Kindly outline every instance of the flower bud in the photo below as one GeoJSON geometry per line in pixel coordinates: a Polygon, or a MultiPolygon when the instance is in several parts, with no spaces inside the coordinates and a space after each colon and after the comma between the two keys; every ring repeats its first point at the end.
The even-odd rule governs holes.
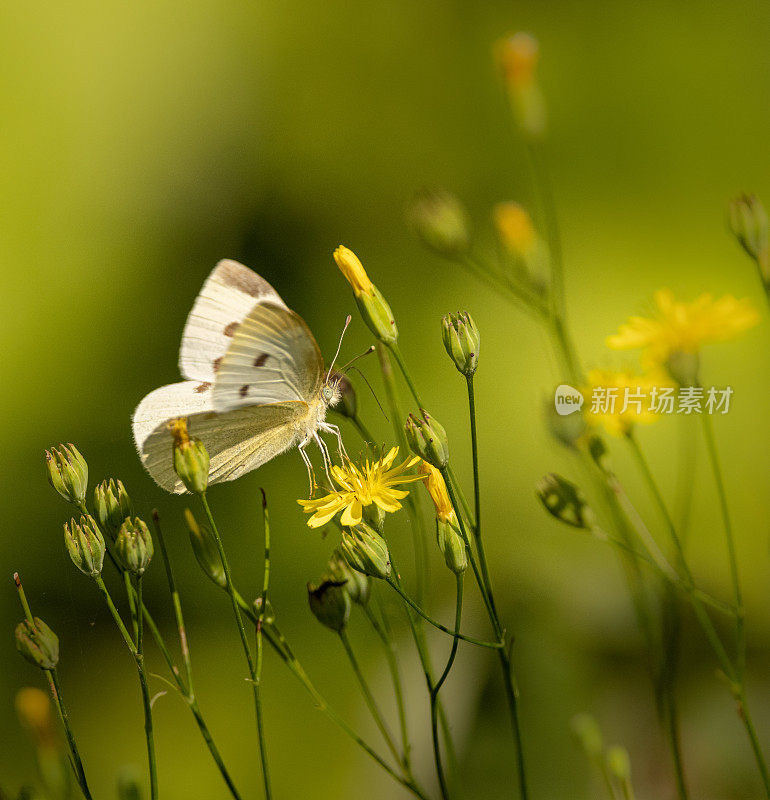
{"type": "Polygon", "coordinates": [[[544,294],[550,283],[550,260],[548,247],[544,240],[538,235],[530,215],[522,206],[514,202],[502,202],[495,206],[493,214],[497,234],[505,252],[513,261],[515,268],[524,275],[531,286],[537,293],[544,294]]]}
{"type": "Polygon", "coordinates": [[[542,478],[536,489],[536,493],[546,510],[557,519],[576,528],[589,529],[593,527],[594,521],[594,515],[577,486],[558,475],[552,473],[542,478]]]}
{"type": "Polygon", "coordinates": [[[335,407],[335,411],[345,417],[351,419],[355,419],[357,415],[357,398],[355,390],[351,382],[347,376],[342,373],[336,372],[332,377],[332,383],[335,384],[339,392],[339,402],[335,407]]]}
{"type": "Polygon", "coordinates": [[[34,617],[34,627],[29,621],[25,620],[18,624],[15,630],[15,635],[17,650],[29,661],[44,670],[55,669],[59,659],[59,643],[58,638],[50,628],[39,618],[34,617]]]}
{"type": "Polygon", "coordinates": [[[115,542],[115,551],[121,563],[127,571],[138,577],[143,575],[153,556],[154,552],[153,542],[147,525],[138,517],[126,519],[119,530],[115,542]]]}
{"type": "Polygon", "coordinates": [[[85,574],[94,577],[101,573],[106,549],[103,536],[93,517],[81,515],[79,523],[74,518],[64,525],[64,535],[66,548],[73,562],[78,569],[85,574]]]}
{"type": "Polygon", "coordinates": [[[459,372],[469,378],[476,372],[480,342],[480,334],[474,322],[468,312],[459,312],[455,314],[446,314],[442,320],[442,335],[445,348],[449,356],[453,361],[459,372]]]}
{"type": "Polygon", "coordinates": [[[142,800],[142,778],[138,770],[132,766],[123,766],[119,772],[117,781],[118,791],[118,800],[142,800]]]}
{"type": "Polygon", "coordinates": [[[470,247],[470,226],[467,212],[455,196],[441,189],[424,189],[416,194],[409,205],[408,218],[425,245],[438,254],[452,259],[457,258],[467,253],[470,247]]]}
{"type": "Polygon", "coordinates": [[[184,417],[173,421],[169,424],[174,442],[173,449],[173,460],[175,472],[188,490],[192,493],[201,495],[206,491],[209,475],[209,455],[203,443],[199,439],[190,438],[187,429],[187,421],[184,417]]]}
{"type": "Polygon", "coordinates": [[[671,353],[665,363],[665,368],[672,379],[681,386],[693,386],[697,385],[699,379],[700,357],[699,352],[689,352],[678,350],[671,353]]]}
{"type": "Polygon", "coordinates": [[[627,750],[621,746],[616,745],[609,748],[606,755],[606,761],[608,770],[612,776],[616,778],[621,784],[628,784],[631,779],[631,767],[630,758],[627,750]]]}
{"type": "Polygon", "coordinates": [[[389,552],[386,542],[379,534],[363,522],[355,528],[348,528],[343,531],[341,543],[339,548],[340,552],[347,563],[352,569],[374,578],[387,579],[391,573],[391,566],[389,552]]]}
{"type": "Polygon", "coordinates": [[[392,312],[387,302],[381,293],[371,281],[357,256],[348,248],[341,245],[334,252],[334,258],[337,265],[353,289],[357,305],[364,321],[377,339],[386,344],[393,344],[397,341],[398,331],[392,312]]]}
{"type": "MultiPolygon", "coordinates": [[[[270,625],[274,623],[275,619],[275,611],[268,597],[265,612],[263,618],[264,625],[270,625]]],[[[262,606],[262,597],[259,597],[254,600],[253,604],[255,613],[258,617],[260,615],[262,606]]]]}
{"type": "Polygon", "coordinates": [[[601,758],[604,746],[602,734],[598,724],[594,718],[588,714],[583,713],[575,716],[571,721],[571,727],[573,733],[586,754],[592,760],[601,758]]]}
{"type": "Polygon", "coordinates": [[[133,515],[132,504],[124,486],[120,480],[109,479],[103,481],[94,488],[94,504],[95,516],[101,529],[114,541],[117,532],[125,519],[133,515]]]}
{"type": "Polygon", "coordinates": [[[452,512],[452,519],[444,521],[437,518],[436,523],[437,542],[446,562],[447,567],[456,574],[460,574],[466,570],[468,565],[468,557],[466,547],[461,535],[456,515],[452,512]]]}
{"type": "Polygon", "coordinates": [[[547,427],[551,435],[562,444],[570,448],[575,448],[587,431],[587,425],[585,417],[582,412],[567,414],[559,414],[555,408],[553,398],[551,398],[544,403],[544,414],[547,427]]]}
{"type": "Polygon", "coordinates": [[[344,629],[347,624],[351,610],[351,601],[348,593],[344,588],[344,582],[333,580],[325,578],[317,588],[312,582],[307,584],[309,604],[312,612],[320,622],[330,629],[339,633],[344,629]]]}
{"type": "Polygon", "coordinates": [[[539,55],[539,45],[536,39],[528,33],[520,32],[501,41],[498,45],[498,58],[515,117],[523,133],[532,138],[539,138],[544,134],[546,125],[545,103],[536,79],[535,71],[539,55]]]}
{"type": "Polygon", "coordinates": [[[442,469],[446,467],[449,461],[449,455],[448,440],[444,428],[422,408],[420,419],[410,413],[405,426],[406,434],[408,443],[413,452],[435,467],[442,469]]]}
{"type": "Polygon", "coordinates": [[[186,508],[185,517],[189,530],[189,538],[197,561],[205,574],[217,585],[222,588],[226,588],[227,582],[218,547],[211,532],[206,526],[200,526],[190,510],[186,508]]]}
{"type": "Polygon", "coordinates": [[[88,479],[88,468],[87,463],[74,445],[70,444],[51,448],[51,450],[46,450],[46,456],[48,479],[53,488],[66,500],[76,505],[82,505],[85,501],[88,479]]]}
{"type": "Polygon", "coordinates": [[[444,479],[440,471],[424,460],[419,463],[418,471],[426,477],[424,485],[430,496],[434,504],[437,518],[442,521],[456,520],[456,516],[449,495],[444,479]]]}
{"type": "Polygon", "coordinates": [[[755,194],[744,194],[732,199],[728,207],[728,220],[731,231],[748,255],[756,261],[760,269],[762,279],[766,283],[770,283],[770,252],[768,215],[762,203],[755,194]]]}
{"type": "Polygon", "coordinates": [[[371,583],[369,576],[351,568],[338,548],[333,554],[329,563],[329,571],[332,578],[336,581],[344,583],[344,588],[352,602],[362,606],[367,604],[370,595],[371,583]]]}

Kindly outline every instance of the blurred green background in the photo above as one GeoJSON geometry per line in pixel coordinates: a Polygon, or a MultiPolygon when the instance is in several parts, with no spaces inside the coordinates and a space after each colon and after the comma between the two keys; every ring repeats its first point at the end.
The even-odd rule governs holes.
{"type": "MultiPolygon", "coordinates": [[[[522,143],[514,133],[491,53],[494,40],[518,28],[541,39],[541,79],[549,104],[549,147],[565,246],[569,315],[585,366],[626,363],[602,343],[627,315],[647,309],[654,289],[667,286],[688,299],[704,291],[750,296],[762,311],[762,324],[735,342],[711,347],[704,355],[703,383],[734,386],[733,410],[715,420],[733,506],[748,609],[751,693],[761,739],[770,749],[770,610],[768,604],[769,326],[754,269],[725,232],[724,206],[731,194],[746,188],[770,196],[767,151],[770,6],[756,2],[404,2],[90,2],[62,4],[5,3],[0,10],[0,132],[3,391],[0,400],[3,434],[0,641],[0,784],[15,792],[34,771],[32,750],[12,711],[14,692],[43,678],[14,652],[12,632],[21,615],[9,575],[19,569],[35,611],[58,632],[62,645],[61,676],[95,797],[112,798],[120,765],[145,765],[141,712],[133,666],[90,581],[70,566],[60,530],[70,511],[46,484],[42,450],[59,441],[74,441],[88,459],[93,478],[122,477],[142,515],[159,507],[185,605],[201,707],[245,796],[261,796],[249,690],[227,599],[198,573],[182,522],[183,500],[165,495],[145,476],[133,447],[129,417],[144,393],[178,379],[176,358],[183,323],[202,282],[220,257],[237,258],[262,273],[309,323],[327,357],[354,302],[330,255],[340,241],[355,249],[396,311],[404,349],[430,406],[452,434],[454,462],[466,482],[470,475],[464,385],[443,352],[438,321],[445,312],[467,307],[484,335],[477,383],[488,546],[504,618],[513,633],[533,799],[598,797],[599,789],[569,733],[569,719],[580,710],[595,713],[608,739],[629,747],[639,798],[674,797],[665,743],[658,729],[639,639],[615,554],[594,540],[564,531],[537,507],[532,486],[548,470],[579,478],[575,464],[545,434],[541,410],[558,375],[542,334],[494,293],[422,248],[404,221],[405,202],[420,185],[446,185],[468,203],[481,243],[491,241],[490,208],[499,200],[533,201],[522,143]]],[[[210,492],[241,586],[251,594],[262,581],[258,486],[266,487],[273,517],[273,599],[286,632],[316,683],[373,742],[377,740],[338,642],[308,612],[304,582],[319,575],[335,542],[308,530],[295,500],[306,492],[306,473],[296,452],[235,483],[210,492]]],[[[277,798],[406,797],[313,707],[311,700],[277,660],[268,656],[265,677],[270,756],[277,798]]],[[[681,695],[685,760],[694,798],[757,798],[755,767],[727,690],[714,676],[715,662],[688,618],[681,695]]],[[[457,737],[467,798],[511,797],[515,778],[496,665],[486,653],[463,648],[445,692],[457,737]]],[[[224,787],[182,702],[168,693],[155,703],[162,798],[226,798],[224,787]]],[[[729,597],[728,569],[713,487],[700,447],[690,557],[703,586],[729,597]]],[[[682,420],[667,418],[639,435],[674,504],[682,420]]],[[[403,627],[420,772],[430,774],[430,747],[419,674],[403,627]]],[[[360,619],[351,631],[379,697],[389,704],[389,684],[381,655],[360,619]]],[[[449,621],[454,583],[434,552],[430,607],[449,621]]],[[[147,574],[148,601],[170,635],[174,634],[160,561],[147,574]]],[[[618,445],[617,467],[649,521],[657,520],[632,464],[618,445]]],[[[384,440],[391,431],[365,387],[358,387],[365,418],[384,440]]],[[[350,356],[370,342],[357,317],[343,349],[350,356]]],[[[466,629],[487,631],[477,597],[469,598],[466,629]]],[[[408,561],[408,531],[393,525],[393,550],[408,561]]],[[[374,359],[360,365],[383,397],[374,359]]],[[[436,658],[443,657],[448,641],[434,639],[436,658]]],[[[164,671],[153,649],[149,668],[164,671]]]]}

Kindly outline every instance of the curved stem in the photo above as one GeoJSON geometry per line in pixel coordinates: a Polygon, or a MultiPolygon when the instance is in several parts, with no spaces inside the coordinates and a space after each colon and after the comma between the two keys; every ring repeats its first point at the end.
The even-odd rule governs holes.
{"type": "Polygon", "coordinates": [[[70,753],[71,764],[79,786],[86,800],[93,800],[89,789],[84,769],[70,724],[67,710],[63,700],[57,669],[46,670],[50,690],[56,709],[65,732],[70,753]]]}

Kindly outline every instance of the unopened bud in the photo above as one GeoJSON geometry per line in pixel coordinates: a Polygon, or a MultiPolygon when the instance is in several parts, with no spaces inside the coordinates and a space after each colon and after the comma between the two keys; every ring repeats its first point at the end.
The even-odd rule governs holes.
{"type": "Polygon", "coordinates": [[[17,650],[29,661],[44,670],[55,669],[59,659],[59,643],[58,638],[50,628],[39,618],[33,617],[34,627],[27,619],[18,624],[15,630],[15,635],[17,650]]]}
{"type": "Polygon", "coordinates": [[[339,549],[341,554],[352,569],[374,578],[387,579],[391,573],[391,567],[389,551],[385,540],[373,529],[362,522],[358,527],[343,530],[342,538],[339,549]]]}
{"type": "Polygon", "coordinates": [[[94,577],[101,573],[106,549],[104,538],[95,520],[89,516],[81,516],[78,523],[74,518],[64,525],[65,546],[73,562],[78,569],[85,574],[94,577]]]}
{"type": "Polygon", "coordinates": [[[457,258],[467,253],[470,247],[470,226],[467,212],[455,196],[441,189],[424,189],[416,194],[410,204],[408,212],[409,220],[426,246],[438,254],[448,258],[457,258]]]}
{"type": "Polygon", "coordinates": [[[320,622],[330,629],[339,633],[343,630],[347,624],[351,610],[351,600],[344,588],[344,582],[323,578],[321,584],[317,586],[312,583],[307,584],[309,604],[312,612],[320,622]]]}
{"type": "Polygon", "coordinates": [[[329,563],[329,571],[332,577],[336,581],[344,583],[344,588],[353,603],[360,605],[366,605],[370,596],[371,584],[369,576],[357,570],[352,569],[338,548],[333,553],[329,563]]]}
{"type": "Polygon", "coordinates": [[[587,424],[583,413],[579,412],[567,414],[561,414],[556,411],[553,398],[549,398],[544,405],[544,413],[547,426],[551,435],[562,444],[573,449],[583,437],[587,430],[587,424]]]}
{"type": "Polygon", "coordinates": [[[126,570],[136,576],[143,575],[153,556],[154,552],[153,542],[147,525],[138,517],[126,519],[119,530],[115,542],[115,551],[120,561],[126,570]]]}
{"type": "Polygon", "coordinates": [[[494,207],[494,221],[498,236],[506,254],[513,260],[514,267],[523,274],[534,290],[541,294],[545,292],[550,282],[549,250],[544,240],[539,236],[529,213],[520,204],[513,202],[501,202],[494,207]]]}
{"type": "Polygon", "coordinates": [[[203,571],[215,584],[222,588],[226,588],[227,582],[218,547],[210,530],[205,526],[199,524],[190,510],[185,509],[185,518],[189,531],[190,540],[195,557],[203,571]]]}
{"type": "Polygon", "coordinates": [[[126,518],[133,515],[132,504],[124,486],[120,480],[109,479],[103,481],[94,488],[94,507],[95,515],[100,527],[113,541],[120,527],[126,518]]]}
{"type": "Polygon", "coordinates": [[[466,570],[468,565],[468,557],[465,544],[460,532],[456,515],[452,511],[452,519],[445,521],[437,518],[436,522],[437,528],[437,539],[438,545],[444,557],[447,567],[456,574],[460,574],[466,570]]]}
{"type": "Polygon", "coordinates": [[[571,724],[572,731],[581,747],[589,758],[593,760],[601,758],[604,746],[602,734],[598,724],[595,718],[588,714],[583,713],[572,717],[571,724]]]}
{"type": "Polygon", "coordinates": [[[520,32],[501,41],[498,45],[498,56],[505,83],[508,90],[514,115],[523,133],[533,138],[539,138],[545,131],[546,122],[545,103],[536,79],[536,67],[539,56],[539,45],[536,39],[528,33],[520,32]]]}
{"type": "Polygon", "coordinates": [[[332,383],[336,384],[339,394],[339,402],[335,407],[335,411],[347,418],[351,419],[355,419],[357,415],[357,398],[355,390],[351,382],[347,376],[342,373],[335,373],[332,378],[332,383]]]}
{"type": "Polygon", "coordinates": [[[477,368],[480,340],[480,334],[472,318],[468,312],[459,312],[455,314],[446,314],[442,320],[442,336],[445,349],[459,371],[467,377],[473,376],[477,368]]]}
{"type": "Polygon", "coordinates": [[[445,468],[449,461],[449,451],[448,440],[444,428],[431,416],[425,410],[421,408],[421,418],[416,417],[410,413],[405,426],[407,440],[412,451],[429,463],[440,469],[445,468]]]}
{"type": "Polygon", "coordinates": [[[612,776],[616,778],[622,784],[628,784],[631,779],[631,764],[628,751],[622,746],[615,745],[609,748],[606,755],[606,761],[608,770],[612,776]]]}
{"type": "Polygon", "coordinates": [[[171,421],[170,426],[174,442],[173,451],[174,470],[188,491],[195,494],[203,494],[207,489],[209,474],[209,454],[202,442],[189,436],[187,429],[187,421],[184,417],[171,421]]]}
{"type": "Polygon", "coordinates": [[[576,528],[589,529],[593,527],[594,521],[594,515],[577,486],[558,475],[552,473],[542,478],[536,488],[536,493],[546,510],[557,519],[576,528]]]}
{"type": "Polygon", "coordinates": [[[731,231],[748,255],[756,261],[760,269],[761,277],[765,283],[770,283],[770,259],[769,228],[768,215],[762,203],[755,194],[743,194],[733,199],[728,206],[728,220],[731,231]]]}
{"type": "Polygon", "coordinates": [[[69,444],[51,448],[45,452],[49,483],[65,500],[79,506],[85,502],[88,479],[88,467],[84,458],[73,444],[69,444]]]}
{"type": "MultiPolygon", "coordinates": [[[[262,617],[264,625],[270,625],[274,623],[275,619],[275,611],[269,599],[268,599],[265,606],[265,610],[262,617]]],[[[262,597],[259,597],[254,600],[253,604],[255,613],[258,617],[261,613],[262,605],[262,597]]]]}

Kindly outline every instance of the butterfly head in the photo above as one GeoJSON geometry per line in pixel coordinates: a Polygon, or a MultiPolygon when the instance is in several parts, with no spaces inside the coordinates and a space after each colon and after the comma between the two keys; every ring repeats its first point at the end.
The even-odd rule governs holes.
{"type": "Polygon", "coordinates": [[[341,385],[341,377],[338,373],[327,379],[321,390],[321,396],[324,403],[327,407],[333,407],[340,402],[342,394],[341,385]]]}

